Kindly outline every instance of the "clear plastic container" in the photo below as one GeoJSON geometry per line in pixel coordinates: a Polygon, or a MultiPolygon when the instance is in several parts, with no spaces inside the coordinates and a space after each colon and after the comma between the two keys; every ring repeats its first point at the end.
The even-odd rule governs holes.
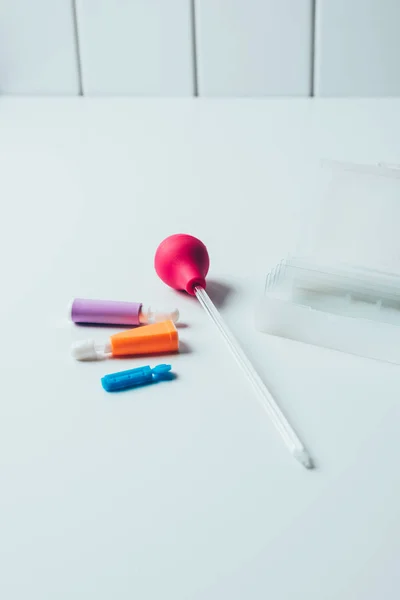
{"type": "Polygon", "coordinates": [[[328,163],[323,166],[329,180],[323,202],[314,210],[302,242],[300,255],[283,260],[267,276],[265,294],[256,311],[256,326],[261,331],[313,344],[400,364],[400,170],[392,167],[328,163]]]}

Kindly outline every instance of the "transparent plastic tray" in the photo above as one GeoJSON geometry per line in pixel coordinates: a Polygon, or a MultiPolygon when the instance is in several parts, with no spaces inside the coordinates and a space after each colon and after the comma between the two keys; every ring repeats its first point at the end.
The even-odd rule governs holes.
{"type": "Polygon", "coordinates": [[[312,216],[304,244],[305,250],[301,255],[284,260],[267,275],[265,294],[256,311],[256,326],[261,331],[313,344],[400,364],[400,170],[389,167],[374,167],[332,163],[324,166],[331,178],[324,199],[312,216]]]}

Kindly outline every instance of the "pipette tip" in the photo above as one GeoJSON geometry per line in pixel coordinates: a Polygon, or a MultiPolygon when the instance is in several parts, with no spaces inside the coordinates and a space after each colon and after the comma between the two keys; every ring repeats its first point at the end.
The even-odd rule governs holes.
{"type": "Polygon", "coordinates": [[[315,464],[312,459],[311,457],[306,450],[300,450],[298,451],[294,451],[293,454],[294,456],[305,468],[310,470],[315,468],[315,464]]]}

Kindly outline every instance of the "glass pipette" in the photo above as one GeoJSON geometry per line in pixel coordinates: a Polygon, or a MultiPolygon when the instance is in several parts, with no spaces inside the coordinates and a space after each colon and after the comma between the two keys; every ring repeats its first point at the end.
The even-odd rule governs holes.
{"type": "Polygon", "coordinates": [[[269,391],[226,324],[205,290],[206,284],[205,278],[209,267],[209,257],[205,245],[198,239],[190,235],[178,234],[166,238],[158,247],[155,258],[155,267],[158,275],[167,285],[179,290],[184,290],[196,297],[208,316],[222,336],[240,367],[252,384],[260,402],[281,436],[289,451],[298,462],[308,469],[314,468],[314,463],[308,452],[269,391]]]}

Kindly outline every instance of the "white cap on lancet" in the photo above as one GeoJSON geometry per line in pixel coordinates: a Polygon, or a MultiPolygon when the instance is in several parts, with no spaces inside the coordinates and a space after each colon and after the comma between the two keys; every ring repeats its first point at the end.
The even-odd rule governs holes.
{"type": "Polygon", "coordinates": [[[111,348],[109,342],[105,343],[98,343],[94,340],[90,339],[77,342],[72,345],[71,352],[72,356],[77,360],[84,361],[101,360],[107,357],[111,352],[111,348]]]}
{"type": "Polygon", "coordinates": [[[179,309],[174,309],[170,311],[165,311],[153,310],[151,307],[145,308],[142,306],[139,316],[140,324],[149,324],[171,320],[175,323],[179,320],[179,309]]]}

